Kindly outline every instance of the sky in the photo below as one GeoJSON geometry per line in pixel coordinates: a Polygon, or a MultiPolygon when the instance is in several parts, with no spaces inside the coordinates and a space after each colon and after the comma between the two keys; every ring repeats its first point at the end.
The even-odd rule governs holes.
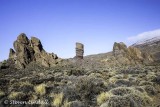
{"type": "Polygon", "coordinates": [[[0,61],[8,58],[9,54],[9,49],[13,47],[13,43],[17,37],[20,33],[24,33],[30,38],[34,36],[40,39],[43,45],[44,49],[48,52],[52,52],[56,54],[62,58],[70,58],[75,56],[75,43],[80,42],[84,44],[84,55],[103,53],[107,52],[112,51],[113,46],[114,42],[125,42],[128,46],[139,40],[160,35],[160,0],[0,0],[0,61]]]}

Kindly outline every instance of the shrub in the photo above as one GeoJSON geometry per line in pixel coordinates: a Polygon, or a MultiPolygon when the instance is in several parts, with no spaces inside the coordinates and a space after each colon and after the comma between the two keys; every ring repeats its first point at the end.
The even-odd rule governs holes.
{"type": "Polygon", "coordinates": [[[152,100],[148,95],[146,92],[141,92],[131,87],[117,87],[119,88],[115,88],[109,91],[108,93],[111,93],[109,98],[107,99],[103,98],[105,99],[102,100],[107,102],[105,104],[101,104],[103,105],[102,107],[105,105],[108,107],[146,107],[146,105],[151,104],[152,100]]]}
{"type": "Polygon", "coordinates": [[[38,98],[38,96],[37,95],[33,93],[33,94],[30,95],[29,100],[37,100],[38,98]]]}
{"type": "Polygon", "coordinates": [[[132,92],[133,90],[130,89],[132,88],[124,87],[119,87],[115,88],[109,91],[112,93],[114,94],[112,95],[116,95],[123,96],[132,92]]]}
{"type": "Polygon", "coordinates": [[[80,101],[77,100],[75,101],[70,102],[70,107],[86,107],[85,104],[80,101]]]}
{"type": "Polygon", "coordinates": [[[83,100],[87,102],[87,103],[91,102],[92,99],[95,98],[96,94],[97,95],[102,91],[103,91],[104,84],[101,80],[100,82],[99,79],[92,78],[88,77],[83,77],[82,79],[81,77],[75,85],[76,86],[76,90],[78,94],[81,98],[81,100],[83,100]]]}
{"type": "Polygon", "coordinates": [[[128,101],[129,103],[129,98],[127,98],[123,96],[124,97],[120,96],[112,96],[108,101],[106,107],[130,107],[128,101]]]}
{"type": "Polygon", "coordinates": [[[153,85],[153,83],[151,82],[146,81],[142,81],[138,84],[141,86],[146,85],[153,85]]]}
{"type": "Polygon", "coordinates": [[[34,87],[35,92],[40,95],[41,95],[41,96],[46,94],[46,85],[45,84],[41,84],[39,85],[34,87]]]}
{"type": "Polygon", "coordinates": [[[109,79],[109,83],[115,83],[117,79],[118,78],[112,77],[109,79]]]}
{"type": "Polygon", "coordinates": [[[115,81],[115,84],[119,86],[131,86],[132,85],[130,81],[126,79],[119,79],[115,81]]]}
{"type": "Polygon", "coordinates": [[[80,97],[76,91],[76,87],[73,86],[75,85],[70,85],[72,86],[68,86],[64,88],[62,89],[64,90],[62,90],[65,97],[66,98],[70,101],[74,101],[76,98],[76,100],[80,100],[80,97]]]}
{"type": "Polygon", "coordinates": [[[160,84],[160,75],[158,75],[154,77],[152,81],[158,84],[160,84]]]}
{"type": "Polygon", "coordinates": [[[84,71],[85,72],[83,69],[72,69],[68,71],[67,74],[67,75],[71,76],[69,75],[81,76],[79,75],[84,75],[84,71]]]}
{"type": "Polygon", "coordinates": [[[123,77],[124,79],[128,79],[129,77],[129,75],[128,74],[124,74],[123,77]]]}
{"type": "Polygon", "coordinates": [[[19,90],[23,91],[25,93],[33,92],[34,91],[34,87],[33,84],[32,84],[27,81],[25,82],[20,82],[20,85],[19,90]]]}
{"type": "Polygon", "coordinates": [[[147,85],[143,86],[145,90],[149,95],[153,95],[157,94],[157,90],[151,85],[147,85]]]}

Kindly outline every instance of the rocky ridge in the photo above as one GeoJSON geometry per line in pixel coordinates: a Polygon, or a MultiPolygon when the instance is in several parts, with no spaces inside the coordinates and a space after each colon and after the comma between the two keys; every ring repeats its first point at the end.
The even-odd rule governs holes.
{"type": "Polygon", "coordinates": [[[84,45],[81,43],[76,42],[75,54],[77,55],[73,58],[69,59],[63,59],[59,58],[56,54],[52,53],[48,53],[44,50],[40,40],[39,39],[35,37],[31,37],[30,41],[27,36],[23,33],[18,36],[16,41],[14,43],[14,49],[10,49],[9,58],[7,61],[8,63],[8,65],[15,66],[15,68],[21,69],[26,67],[29,63],[34,62],[46,67],[53,67],[57,65],[59,63],[63,65],[72,64],[76,66],[80,66],[86,68],[103,67],[115,66],[124,65],[130,65],[143,64],[152,63],[154,60],[152,56],[153,55],[147,54],[149,53],[144,52],[137,48],[133,46],[130,46],[128,47],[123,43],[122,42],[118,43],[115,42],[113,46],[113,51],[108,53],[105,53],[104,57],[96,57],[96,55],[93,55],[94,59],[89,56],[83,56],[84,52],[84,45]],[[78,60],[81,59],[83,60],[78,60]]]}

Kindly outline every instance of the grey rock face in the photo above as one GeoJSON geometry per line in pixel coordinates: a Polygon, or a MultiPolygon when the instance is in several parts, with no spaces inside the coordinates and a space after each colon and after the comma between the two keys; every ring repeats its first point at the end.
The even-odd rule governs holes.
{"type": "Polygon", "coordinates": [[[77,41],[76,46],[76,54],[75,58],[79,59],[83,59],[84,49],[84,45],[82,43],[78,43],[77,41]]]}

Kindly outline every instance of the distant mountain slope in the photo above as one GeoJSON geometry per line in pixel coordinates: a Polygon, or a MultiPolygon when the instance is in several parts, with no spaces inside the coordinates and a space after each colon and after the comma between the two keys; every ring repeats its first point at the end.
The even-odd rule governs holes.
{"type": "Polygon", "coordinates": [[[159,37],[155,37],[147,40],[140,41],[132,45],[133,46],[139,48],[141,51],[146,52],[152,54],[155,58],[155,60],[159,60],[160,62],[160,36],[157,36],[159,37]]]}
{"type": "Polygon", "coordinates": [[[136,45],[136,46],[139,45],[150,44],[160,41],[160,36],[156,37],[150,39],[146,39],[141,41],[136,42],[138,43],[133,44],[133,46],[136,45]]]}

